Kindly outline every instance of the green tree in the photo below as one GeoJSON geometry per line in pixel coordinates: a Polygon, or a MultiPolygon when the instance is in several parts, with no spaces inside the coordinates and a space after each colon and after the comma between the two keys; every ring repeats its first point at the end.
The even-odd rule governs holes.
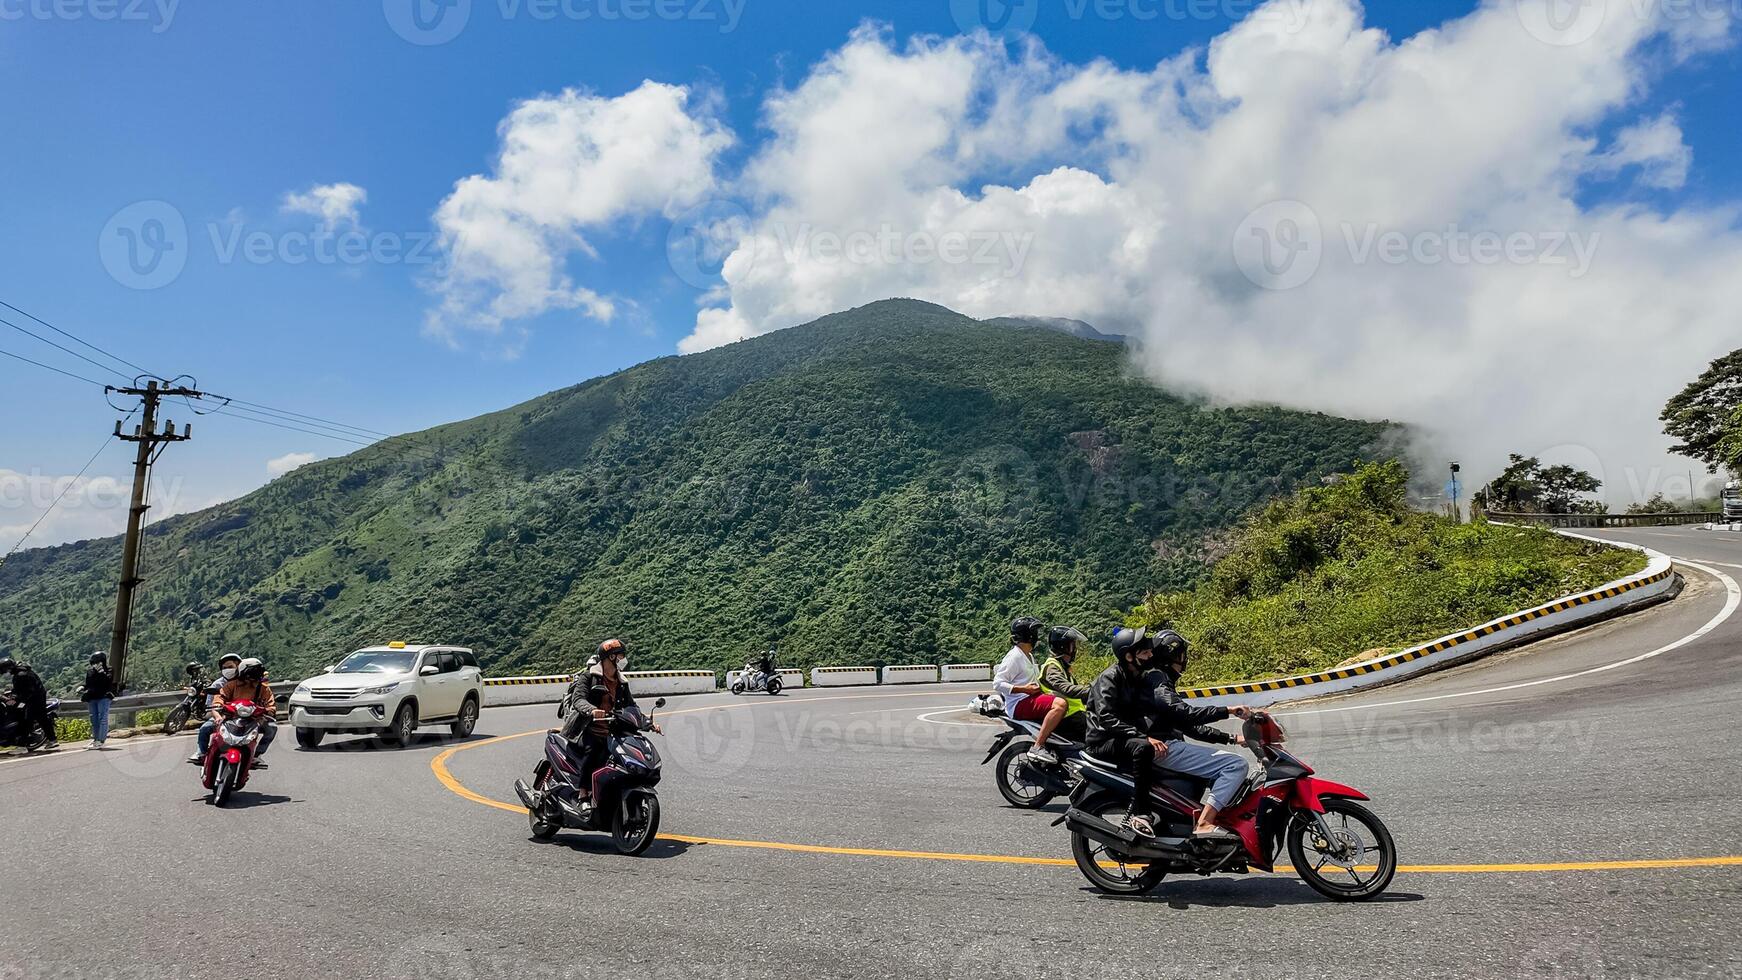
{"type": "Polygon", "coordinates": [[[1736,469],[1742,458],[1742,348],[1712,361],[1707,370],[1668,402],[1661,415],[1666,434],[1678,440],[1672,451],[1700,460],[1714,473],[1721,465],[1736,469]]]}
{"type": "Polygon", "coordinates": [[[1544,468],[1538,458],[1509,454],[1509,466],[1478,493],[1478,502],[1485,511],[1561,514],[1602,512],[1602,505],[1586,496],[1601,489],[1602,483],[1589,473],[1564,464],[1544,468]]]}

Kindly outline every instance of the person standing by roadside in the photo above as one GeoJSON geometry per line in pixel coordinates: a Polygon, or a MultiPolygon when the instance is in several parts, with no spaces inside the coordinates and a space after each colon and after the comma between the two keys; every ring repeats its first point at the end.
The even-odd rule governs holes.
{"type": "Polygon", "coordinates": [[[100,651],[91,653],[81,698],[88,708],[92,737],[91,751],[105,748],[109,730],[110,709],[113,699],[118,692],[114,684],[114,678],[108,667],[106,653],[100,651]]]}

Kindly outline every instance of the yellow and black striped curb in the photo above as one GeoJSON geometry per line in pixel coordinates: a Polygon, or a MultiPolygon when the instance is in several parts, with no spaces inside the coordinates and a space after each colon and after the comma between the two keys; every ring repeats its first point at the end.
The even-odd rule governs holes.
{"type": "Polygon", "coordinates": [[[811,669],[813,674],[818,673],[861,672],[869,671],[874,673],[879,669],[873,666],[853,667],[819,667],[811,669]]]}
{"type": "Polygon", "coordinates": [[[1674,566],[1667,564],[1662,570],[1595,591],[1566,598],[1463,633],[1452,635],[1381,659],[1344,668],[1313,674],[1182,691],[1184,697],[1210,697],[1267,692],[1344,679],[1377,672],[1454,648],[1544,617],[1597,601],[1609,599],[1674,576],[1674,566]]]}

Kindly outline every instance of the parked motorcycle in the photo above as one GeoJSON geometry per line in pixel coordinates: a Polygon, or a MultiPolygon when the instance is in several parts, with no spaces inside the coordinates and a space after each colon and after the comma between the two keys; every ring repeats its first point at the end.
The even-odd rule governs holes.
{"type": "Polygon", "coordinates": [[[1069,796],[1080,782],[1072,767],[1084,751],[1082,745],[1056,732],[1048,741],[1048,746],[1060,759],[1059,763],[1047,763],[1028,757],[1038,735],[1040,726],[1034,722],[1014,720],[1000,716],[1008,729],[996,737],[981,765],[985,765],[996,757],[995,779],[1000,793],[1012,806],[1035,809],[1041,808],[1057,796],[1069,796]]]}
{"type": "Polygon", "coordinates": [[[1260,764],[1230,805],[1218,815],[1218,825],[1236,835],[1234,840],[1194,839],[1191,835],[1207,780],[1158,769],[1149,808],[1157,813],[1155,838],[1143,838],[1121,825],[1134,791],[1133,781],[1112,764],[1085,753],[1072,766],[1084,779],[1072,795],[1072,806],[1058,821],[1071,829],[1073,857],[1085,878],[1103,893],[1144,894],[1158,886],[1168,873],[1246,873],[1250,867],[1269,872],[1283,846],[1295,871],[1314,890],[1335,901],[1370,899],[1384,891],[1395,874],[1397,858],[1393,838],[1378,817],[1358,802],[1370,799],[1356,789],[1317,777],[1310,766],[1281,747],[1286,735],[1270,715],[1256,711],[1245,723],[1242,734],[1260,764]]]}
{"type": "Polygon", "coordinates": [[[25,706],[9,695],[0,694],[0,747],[23,747],[28,752],[37,752],[48,744],[50,734],[58,720],[58,708],[61,703],[59,699],[49,699],[46,704],[51,732],[45,732],[39,727],[33,725],[25,706]]]}
{"type": "Polygon", "coordinates": [[[765,691],[770,695],[778,695],[784,686],[777,670],[765,673],[759,661],[752,661],[746,663],[738,679],[731,684],[729,691],[735,695],[765,691]]]}
{"type": "Polygon", "coordinates": [[[166,716],[161,732],[168,737],[179,734],[184,728],[191,717],[204,713],[208,683],[198,665],[190,665],[187,671],[189,682],[184,689],[184,697],[166,716]]]}
{"type": "MultiPolygon", "coordinates": [[[[535,768],[532,785],[518,778],[513,787],[527,809],[533,838],[548,842],[562,829],[609,832],[619,853],[633,856],[644,852],[656,837],[660,818],[659,800],[654,789],[661,777],[661,758],[645,732],[652,728],[653,718],[634,707],[619,709],[612,720],[598,799],[582,800],[591,789],[595,772],[586,768],[583,749],[556,731],[546,735],[545,756],[535,768]]],[[[660,697],[653,707],[663,707],[667,701],[660,697]]]]}
{"type": "Polygon", "coordinates": [[[223,806],[234,793],[247,785],[250,769],[258,752],[265,716],[253,701],[222,702],[217,708],[224,717],[213,734],[203,768],[203,785],[208,791],[207,805],[223,806]]]}

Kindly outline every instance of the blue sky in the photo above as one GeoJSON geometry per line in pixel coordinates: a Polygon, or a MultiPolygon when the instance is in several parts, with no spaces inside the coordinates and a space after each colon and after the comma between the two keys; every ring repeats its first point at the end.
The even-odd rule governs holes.
{"type": "MultiPolygon", "coordinates": [[[[0,298],[158,372],[194,375],[206,389],[394,433],[478,414],[675,350],[695,329],[704,291],[674,274],[665,256],[674,208],[638,210],[586,228],[587,249],[557,255],[576,282],[614,301],[608,322],[561,306],[512,320],[508,336],[461,330],[449,344],[425,331],[434,265],[394,258],[336,263],[223,259],[223,236],[239,228],[282,245],[285,235],[313,230],[321,219],[284,208],[286,196],[340,183],[367,191],[350,227],[370,241],[420,249],[435,229],[432,217],[460,178],[493,172],[502,122],[518,102],[572,88],[612,100],[651,80],[678,85],[735,141],[710,162],[724,186],[712,196],[752,200],[734,176],[770,147],[764,100],[800,85],[865,22],[883,25],[882,43],[898,53],[913,35],[957,36],[966,4],[937,0],[866,5],[765,0],[667,0],[668,18],[635,1],[580,2],[544,20],[523,0],[474,0],[460,32],[445,44],[415,45],[394,29],[408,0],[327,0],[129,7],[121,20],[97,20],[103,0],[58,7],[35,0],[0,0],[0,122],[11,136],[0,164],[0,298]],[[144,201],[166,201],[187,224],[185,268],[160,288],[130,289],[106,268],[98,243],[116,214],[144,201]]],[[[1640,120],[1670,114],[1692,159],[1681,180],[1634,180],[1625,166],[1574,181],[1572,196],[1585,209],[1629,203],[1660,213],[1718,214],[1742,197],[1742,130],[1733,121],[1740,69],[1734,47],[1712,42],[1690,56],[1661,39],[1626,61],[1633,93],[1579,127],[1598,145],[1640,120]]],[[[1030,31],[1057,65],[1079,68],[1099,59],[1136,73],[1226,33],[1250,8],[1242,3],[1139,2],[1103,17],[1071,0],[1040,0],[1030,31]]],[[[3,363],[0,412],[13,421],[0,443],[0,469],[49,477],[76,472],[115,417],[96,390],[16,362],[3,363]]],[[[268,460],[295,452],[340,453],[340,443],[217,417],[198,420],[194,442],[171,449],[164,479],[179,478],[182,507],[234,496],[266,481],[268,460]]],[[[973,163],[944,180],[972,194],[982,178],[1018,185],[1060,163],[1105,175],[1119,166],[1106,152],[1066,143],[1023,158],[973,163]]],[[[1364,21],[1397,40],[1472,11],[1474,3],[1413,1],[1371,4],[1364,21]]],[[[92,376],[96,369],[0,326],[0,347],[92,376]]],[[[726,302],[762,332],[792,304],[750,302],[744,295],[726,302]]],[[[113,517],[46,526],[43,544],[95,528],[113,517]]],[[[93,472],[121,476],[125,454],[115,447],[93,472]]],[[[8,499],[0,527],[16,525],[32,508],[8,499]]],[[[1025,303],[1019,292],[993,302],[1025,303]]]]}

